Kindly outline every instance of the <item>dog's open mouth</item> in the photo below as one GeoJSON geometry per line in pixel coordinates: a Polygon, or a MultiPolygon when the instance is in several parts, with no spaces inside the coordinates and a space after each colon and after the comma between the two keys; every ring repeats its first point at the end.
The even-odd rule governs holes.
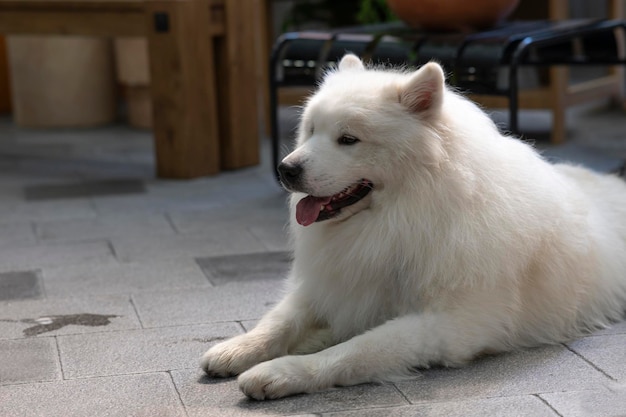
{"type": "Polygon", "coordinates": [[[326,197],[317,197],[309,195],[298,202],[296,208],[296,219],[299,224],[303,226],[307,226],[313,223],[329,219],[339,214],[343,208],[347,207],[356,203],[369,194],[373,187],[373,183],[368,180],[364,179],[359,182],[346,188],[340,192],[334,195],[326,197]]]}

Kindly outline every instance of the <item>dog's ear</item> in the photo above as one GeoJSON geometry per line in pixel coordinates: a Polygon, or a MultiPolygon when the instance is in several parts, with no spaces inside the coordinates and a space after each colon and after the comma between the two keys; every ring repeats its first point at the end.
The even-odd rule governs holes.
{"type": "Polygon", "coordinates": [[[354,54],[349,53],[349,54],[344,55],[340,62],[339,61],[338,67],[340,71],[353,70],[364,70],[365,68],[362,61],[354,54]]]}
{"type": "Polygon", "coordinates": [[[430,113],[440,109],[443,99],[445,84],[445,76],[443,70],[439,64],[433,62],[429,62],[413,73],[406,84],[400,87],[399,94],[399,101],[411,111],[417,113],[430,113]]]}

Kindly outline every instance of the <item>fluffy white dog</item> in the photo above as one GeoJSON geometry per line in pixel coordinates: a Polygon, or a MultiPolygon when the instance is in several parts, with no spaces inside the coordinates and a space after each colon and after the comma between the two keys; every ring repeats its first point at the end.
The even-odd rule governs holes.
{"type": "Polygon", "coordinates": [[[445,87],[443,69],[433,62],[412,73],[367,69],[355,55],[345,55],[336,71],[330,72],[303,111],[296,149],[283,160],[279,168],[283,185],[291,192],[291,232],[296,251],[285,297],[251,331],[214,346],[202,357],[202,367],[211,376],[237,375],[242,392],[254,399],[267,399],[372,381],[393,380],[410,374],[414,368],[438,364],[457,367],[480,354],[564,341],[621,318],[626,306],[626,186],[620,178],[596,174],[580,167],[549,164],[524,142],[501,135],[492,121],[474,104],[445,87]]]}

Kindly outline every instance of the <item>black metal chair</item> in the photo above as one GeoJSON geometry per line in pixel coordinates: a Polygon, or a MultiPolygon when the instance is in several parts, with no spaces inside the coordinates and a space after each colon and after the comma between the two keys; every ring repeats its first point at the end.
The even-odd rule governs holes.
{"type": "Polygon", "coordinates": [[[509,130],[514,133],[518,132],[519,89],[518,72],[521,66],[584,65],[625,64],[626,60],[621,49],[626,42],[626,21],[615,20],[578,19],[561,21],[531,21],[509,22],[490,30],[472,33],[428,33],[416,31],[400,23],[358,27],[328,31],[290,32],[284,34],[275,42],[270,62],[270,85],[271,129],[273,168],[278,165],[280,158],[280,135],[278,123],[278,89],[282,87],[299,86],[314,86],[326,69],[334,64],[348,51],[357,54],[367,61],[384,64],[418,66],[432,60],[439,61],[450,74],[449,82],[462,90],[470,93],[507,96],[509,106],[509,130]],[[498,74],[504,67],[508,72],[508,81],[503,88],[498,82],[498,74]]]}

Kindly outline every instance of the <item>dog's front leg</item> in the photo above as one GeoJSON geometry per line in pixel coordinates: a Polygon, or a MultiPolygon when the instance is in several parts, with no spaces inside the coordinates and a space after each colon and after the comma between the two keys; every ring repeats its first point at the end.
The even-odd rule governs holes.
{"type": "Polygon", "coordinates": [[[209,349],[201,358],[201,367],[208,375],[223,377],[237,375],[257,364],[287,354],[289,349],[300,342],[305,336],[306,331],[311,327],[313,320],[308,308],[308,304],[299,298],[295,293],[291,293],[261,319],[255,328],[248,332],[218,344],[209,349]]]}
{"type": "Polygon", "coordinates": [[[248,396],[255,399],[273,399],[295,394],[315,392],[337,386],[345,386],[363,383],[397,379],[403,376],[411,375],[414,368],[427,366],[433,363],[439,363],[447,365],[459,365],[467,361],[488,346],[491,338],[478,324],[465,321],[459,316],[440,313],[406,316],[390,321],[354,338],[314,354],[299,356],[286,356],[262,363],[240,375],[238,380],[241,390],[248,396]]]}

